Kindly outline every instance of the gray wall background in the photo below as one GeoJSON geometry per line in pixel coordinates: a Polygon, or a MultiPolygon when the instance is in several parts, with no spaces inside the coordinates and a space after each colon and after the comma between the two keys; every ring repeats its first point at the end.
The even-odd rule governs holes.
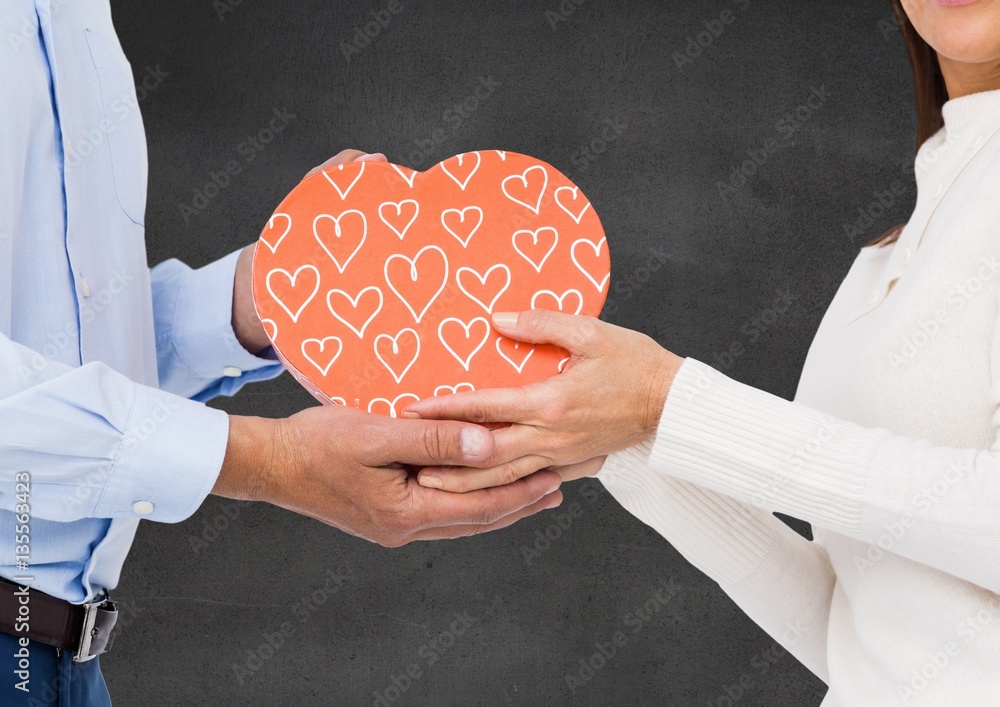
{"type": "MultiPolygon", "coordinates": [[[[255,239],[273,208],[307,170],[346,146],[385,152],[394,161],[423,169],[456,152],[482,148],[510,148],[551,162],[582,186],[601,216],[611,243],[614,284],[604,318],[645,332],[678,354],[700,358],[742,381],[791,398],[814,330],[861,244],[908,216],[912,203],[912,93],[904,49],[887,2],[766,0],[465,2],[458,0],[405,1],[367,46],[342,49],[390,0],[265,2],[189,0],[162,3],[113,1],[115,21],[138,80],[159,74],[140,94],[151,154],[148,237],[150,264],[176,256],[197,267],[255,239]],[[259,150],[247,141],[268,125],[275,108],[295,114],[284,130],[259,150]],[[233,159],[241,172],[203,201],[195,194],[233,159]],[[491,96],[463,114],[453,107],[470,97],[483,77],[500,84],[491,96]],[[650,278],[640,276],[656,247],[667,259],[650,278]],[[746,183],[732,182],[732,172],[748,160],[746,183]],[[793,303],[781,314],[772,309],[783,297],[793,303]]],[[[492,535],[387,551],[274,507],[209,499],[195,517],[179,525],[143,524],[119,588],[126,626],[103,665],[118,705],[817,705],[826,688],[742,614],[723,593],[591,480],[565,487],[564,506],[492,535]],[[621,629],[628,641],[592,675],[580,667],[621,629]],[[662,585],[672,588],[652,616],[635,614],[662,585]],[[556,538],[526,558],[545,531],[556,538]]],[[[212,403],[232,413],[282,417],[314,402],[288,375],[212,403]]]]}

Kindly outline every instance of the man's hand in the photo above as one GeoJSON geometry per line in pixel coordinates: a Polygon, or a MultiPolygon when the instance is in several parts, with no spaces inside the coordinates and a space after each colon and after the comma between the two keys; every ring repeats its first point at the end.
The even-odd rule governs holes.
{"type": "MultiPolygon", "coordinates": [[[[269,340],[258,316],[252,300],[252,261],[255,244],[251,244],[242,250],[238,259],[234,282],[232,317],[232,326],[238,340],[247,351],[257,354],[269,345],[269,340]]],[[[385,155],[381,153],[368,154],[358,150],[349,149],[342,151],[322,164],[309,171],[305,177],[327,168],[353,161],[386,161],[385,155]]]]}
{"type": "Polygon", "coordinates": [[[449,465],[462,466],[484,466],[492,463],[494,451],[493,433],[475,424],[448,421],[396,420],[341,406],[322,406],[307,409],[284,420],[232,416],[226,458],[212,493],[230,498],[267,501],[390,548],[412,541],[460,537],[505,527],[524,517],[560,504],[559,474],[543,470],[503,487],[458,494],[422,487],[407,466],[449,465]]]}

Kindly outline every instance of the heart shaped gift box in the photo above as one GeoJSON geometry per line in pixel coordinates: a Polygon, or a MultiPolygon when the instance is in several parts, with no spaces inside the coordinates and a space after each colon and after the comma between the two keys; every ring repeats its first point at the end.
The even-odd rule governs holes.
{"type": "Polygon", "coordinates": [[[324,403],[344,404],[393,417],[421,397],[492,387],[519,386],[560,373],[568,354],[557,346],[517,343],[492,329],[490,313],[538,308],[596,316],[604,304],[611,274],[608,247],[599,217],[579,188],[555,168],[535,158],[511,152],[490,150],[458,154],[422,172],[384,162],[352,162],[308,176],[280,203],[261,234],[253,259],[253,295],[256,308],[278,357],[306,389],[324,403]]]}

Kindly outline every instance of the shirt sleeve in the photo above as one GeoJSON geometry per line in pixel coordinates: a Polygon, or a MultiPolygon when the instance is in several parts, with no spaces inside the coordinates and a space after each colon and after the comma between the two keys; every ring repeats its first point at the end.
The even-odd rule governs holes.
{"type": "MultiPolygon", "coordinates": [[[[695,360],[685,359],[672,385],[649,455],[648,484],[660,484],[664,476],[689,482],[756,509],[782,512],[843,535],[874,544],[884,544],[889,537],[893,552],[996,592],[1000,592],[1000,447],[996,441],[987,449],[941,447],[924,440],[895,435],[885,429],[867,428],[744,385],[695,360]]],[[[992,399],[1000,398],[995,370],[992,399]]],[[[1000,422],[994,401],[994,429],[1000,422]]]]}
{"type": "Polygon", "coordinates": [[[229,439],[227,414],[165,391],[136,383],[97,361],[75,368],[44,358],[40,353],[0,336],[0,462],[0,507],[11,512],[19,502],[16,481],[30,479],[29,504],[32,517],[65,522],[86,518],[142,517],[161,522],[176,522],[191,516],[215,484],[229,439]]]}
{"type": "Polygon", "coordinates": [[[662,535],[690,562],[714,581],[746,614],[820,679],[828,681],[827,654],[827,629],[835,577],[828,557],[821,547],[798,534],[771,513],[666,474],[652,472],[653,438],[639,445],[609,456],[597,477],[623,507],[662,535]]]}
{"type": "Polygon", "coordinates": [[[150,270],[151,274],[159,381],[162,389],[199,401],[204,401],[219,395],[232,396],[246,383],[277,377],[284,369],[270,347],[258,355],[251,354],[239,343],[232,326],[233,287],[238,251],[196,270],[175,259],[166,260],[150,270]]]}

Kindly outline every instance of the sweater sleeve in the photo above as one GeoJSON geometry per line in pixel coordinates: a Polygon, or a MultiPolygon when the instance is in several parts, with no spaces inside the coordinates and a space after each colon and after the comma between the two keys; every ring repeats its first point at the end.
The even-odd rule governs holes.
{"type": "Polygon", "coordinates": [[[820,679],[828,681],[826,647],[828,619],[835,575],[824,550],[795,532],[769,512],[670,476],[650,471],[654,439],[608,457],[598,476],[609,492],[630,512],[665,537],[689,562],[719,584],[725,593],[754,621],[820,679]]]}
{"type": "MultiPolygon", "coordinates": [[[[844,535],[883,547],[897,554],[957,576],[997,593],[1000,587],[1000,443],[985,449],[940,447],[924,440],[894,435],[887,430],[866,428],[736,382],[699,361],[686,359],[675,378],[654,438],[642,482],[660,490],[664,478],[686,481],[759,510],[782,512],[844,535]]],[[[994,399],[1000,398],[1000,388],[994,375],[994,399]]],[[[1000,421],[994,405],[994,428],[1000,421]]]]}

